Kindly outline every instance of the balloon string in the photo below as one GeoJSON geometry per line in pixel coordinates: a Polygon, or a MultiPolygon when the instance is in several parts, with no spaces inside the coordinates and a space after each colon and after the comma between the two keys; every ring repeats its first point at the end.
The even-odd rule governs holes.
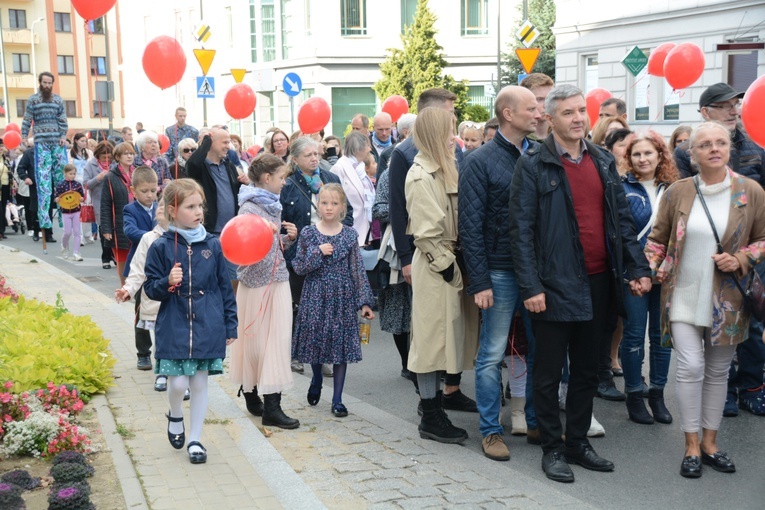
{"type": "Polygon", "coordinates": [[[658,121],[662,115],[664,109],[669,103],[672,98],[672,95],[677,94],[678,96],[678,107],[679,105],[679,99],[683,97],[685,93],[674,88],[672,92],[662,106],[662,108],[658,111],[654,121],[658,121]]]}
{"type": "Polygon", "coordinates": [[[269,282],[264,293],[263,299],[260,304],[260,307],[253,321],[248,324],[243,331],[243,335],[247,335],[250,329],[265,312],[265,304],[268,300],[269,294],[277,272],[280,259],[278,255],[281,252],[283,260],[284,245],[280,235],[276,233],[279,243],[279,250],[280,250],[274,258],[274,262],[269,282]]]}
{"type": "Polygon", "coordinates": [[[645,78],[650,75],[647,74],[649,73],[645,73],[630,86],[629,89],[632,89],[645,78]]]}

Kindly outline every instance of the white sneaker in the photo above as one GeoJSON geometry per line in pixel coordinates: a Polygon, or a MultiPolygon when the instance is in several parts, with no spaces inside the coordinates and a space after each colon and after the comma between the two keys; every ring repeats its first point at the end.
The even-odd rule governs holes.
{"type": "Polygon", "coordinates": [[[605,436],[605,430],[603,426],[598,422],[593,414],[591,418],[591,422],[590,427],[587,433],[587,437],[601,437],[605,436]]]}
{"type": "Polygon", "coordinates": [[[31,237],[34,235],[34,232],[31,230],[28,230],[27,234],[30,238],[31,237]]]}
{"type": "Polygon", "coordinates": [[[78,253],[76,254],[74,254],[72,258],[73,258],[74,261],[79,262],[84,260],[82,256],[78,253]]]}
{"type": "Polygon", "coordinates": [[[561,382],[559,388],[559,393],[558,397],[560,411],[566,411],[566,401],[567,397],[568,383],[561,382]]]}
{"type": "Polygon", "coordinates": [[[69,251],[67,247],[62,246],[61,251],[61,255],[63,259],[67,260],[69,257],[69,251]]]}
{"type": "Polygon", "coordinates": [[[83,246],[86,244],[94,244],[95,241],[94,241],[92,237],[87,237],[83,239],[82,246],[83,246]]]}

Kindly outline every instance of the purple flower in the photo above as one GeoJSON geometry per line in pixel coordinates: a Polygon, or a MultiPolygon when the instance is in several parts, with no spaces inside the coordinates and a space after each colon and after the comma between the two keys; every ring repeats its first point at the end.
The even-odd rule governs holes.
{"type": "Polygon", "coordinates": [[[68,487],[68,488],[63,489],[58,492],[58,497],[63,499],[67,499],[72,497],[76,495],[77,493],[77,489],[72,487],[68,487]]]}

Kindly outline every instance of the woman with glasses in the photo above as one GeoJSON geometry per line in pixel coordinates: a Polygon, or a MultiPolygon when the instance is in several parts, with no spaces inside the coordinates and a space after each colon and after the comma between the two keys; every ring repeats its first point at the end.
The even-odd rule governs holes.
{"type": "Polygon", "coordinates": [[[266,140],[266,151],[282,158],[286,162],[288,158],[289,148],[290,150],[289,138],[285,132],[277,128],[273,132],[270,138],[266,140]]]}
{"type": "Polygon", "coordinates": [[[187,162],[193,153],[198,147],[198,145],[196,141],[190,138],[185,138],[179,141],[176,159],[170,167],[170,172],[173,178],[173,179],[184,178],[188,178],[188,171],[186,167],[187,162]]]}
{"type": "Polygon", "coordinates": [[[697,478],[702,475],[702,463],[724,473],[735,473],[735,465],[727,454],[718,448],[717,437],[726,396],[728,371],[736,346],[748,338],[749,315],[744,306],[744,300],[734,281],[742,278],[765,257],[765,193],[757,182],[733,172],[728,166],[731,150],[731,131],[718,122],[705,122],[694,129],[689,140],[691,161],[700,169],[696,176],[678,181],[663,196],[657,217],[645,249],[655,280],[661,284],[661,345],[674,347],[677,358],[676,384],[681,427],[685,434],[685,452],[680,471],[683,477],[697,478]]]}

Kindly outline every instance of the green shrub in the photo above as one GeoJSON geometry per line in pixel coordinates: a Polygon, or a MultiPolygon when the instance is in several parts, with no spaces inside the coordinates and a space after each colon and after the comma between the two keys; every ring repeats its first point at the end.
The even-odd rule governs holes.
{"type": "Polygon", "coordinates": [[[490,114],[488,110],[481,105],[475,104],[471,104],[464,110],[463,115],[463,120],[466,120],[476,122],[484,122],[490,119],[490,114]]]}
{"type": "Polygon", "coordinates": [[[35,300],[27,300],[21,295],[15,303],[9,298],[0,298],[0,381],[14,381],[13,393],[45,387],[50,380],[60,384],[70,384],[75,386],[83,396],[104,392],[113,382],[112,369],[116,361],[109,350],[109,342],[105,339],[101,330],[89,317],[75,316],[63,310],[63,303],[57,303],[57,308],[35,300]]]}

